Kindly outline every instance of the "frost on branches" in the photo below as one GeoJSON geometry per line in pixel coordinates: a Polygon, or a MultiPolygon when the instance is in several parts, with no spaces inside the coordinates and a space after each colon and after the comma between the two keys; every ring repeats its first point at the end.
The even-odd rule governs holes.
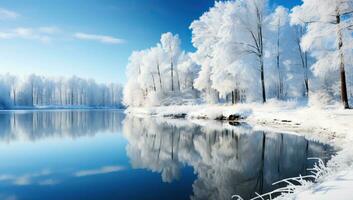
{"type": "Polygon", "coordinates": [[[129,59],[129,63],[127,67],[127,75],[129,79],[124,89],[124,104],[132,106],[142,106],[146,105],[150,106],[157,105],[182,104],[190,102],[193,103],[197,98],[197,91],[194,89],[193,82],[199,71],[199,66],[192,61],[190,53],[181,50],[180,45],[181,42],[178,36],[168,32],[169,33],[162,34],[160,42],[155,46],[145,50],[133,52],[129,59]]]}
{"type": "Polygon", "coordinates": [[[282,100],[293,99],[306,99],[317,94],[324,94],[334,102],[341,100],[345,108],[348,108],[349,101],[353,95],[352,51],[353,7],[351,0],[304,0],[302,4],[290,10],[282,6],[271,9],[267,0],[236,0],[218,2],[200,17],[191,23],[192,43],[195,48],[195,52],[186,52],[181,49],[179,36],[168,33],[162,34],[160,42],[149,49],[133,52],[130,57],[127,69],[128,82],[124,89],[124,103],[128,106],[153,106],[177,104],[216,103],[231,103],[260,101],[265,103],[270,97],[282,100]]]}
{"type": "MultiPolygon", "coordinates": [[[[352,79],[352,65],[352,55],[353,51],[352,46],[352,33],[353,23],[352,19],[353,9],[353,2],[349,0],[303,0],[303,4],[294,8],[291,15],[293,24],[298,24],[306,27],[306,32],[301,41],[301,45],[304,50],[310,52],[315,59],[315,63],[312,65],[312,69],[315,75],[318,77],[319,87],[332,93],[332,95],[340,96],[345,109],[349,107],[347,85],[347,73],[345,70],[349,68],[350,79],[352,79]]],[[[352,80],[349,80],[349,84],[351,88],[351,84],[352,80]]]]}

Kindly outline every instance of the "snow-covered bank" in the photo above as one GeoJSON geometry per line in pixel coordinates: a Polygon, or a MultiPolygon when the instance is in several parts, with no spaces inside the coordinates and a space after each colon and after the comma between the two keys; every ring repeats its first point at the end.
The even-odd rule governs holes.
{"type": "Polygon", "coordinates": [[[242,118],[248,117],[251,113],[251,109],[244,107],[233,106],[219,105],[175,105],[171,106],[147,107],[129,107],[126,111],[126,113],[131,113],[135,115],[148,115],[160,117],[178,118],[199,119],[208,119],[215,120],[224,118],[227,119],[232,115],[240,116],[242,118]]]}
{"type": "Polygon", "coordinates": [[[353,119],[353,110],[345,110],[339,105],[328,106],[324,108],[318,107],[311,107],[304,104],[292,101],[287,102],[275,101],[271,101],[265,104],[254,103],[231,105],[187,105],[152,107],[130,107],[126,109],[125,113],[136,115],[142,115],[160,117],[196,119],[207,119],[216,120],[222,118],[222,117],[227,118],[232,115],[239,115],[241,119],[255,126],[264,126],[274,128],[284,129],[288,131],[318,133],[324,132],[334,134],[336,138],[337,136],[341,137],[353,130],[353,124],[351,123],[353,119]]]}
{"type": "Polygon", "coordinates": [[[274,129],[293,132],[304,135],[308,138],[327,142],[342,150],[328,162],[327,171],[324,175],[319,178],[317,183],[309,183],[297,188],[293,194],[287,194],[277,198],[282,199],[332,199],[332,197],[339,197],[339,199],[352,199],[349,195],[353,186],[353,110],[345,110],[339,105],[324,107],[311,107],[295,102],[285,102],[271,101],[263,105],[255,103],[247,104],[239,104],[234,106],[220,105],[175,106],[143,108],[129,108],[125,111],[130,114],[141,115],[149,115],[159,117],[184,117],[190,120],[199,119],[216,119],[220,116],[228,116],[236,114],[241,116],[247,119],[241,119],[256,128],[263,129],[274,129]]]}

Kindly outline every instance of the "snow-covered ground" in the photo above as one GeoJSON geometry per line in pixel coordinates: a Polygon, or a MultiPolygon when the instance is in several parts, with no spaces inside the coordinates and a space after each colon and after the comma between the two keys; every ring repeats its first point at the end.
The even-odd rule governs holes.
{"type": "Polygon", "coordinates": [[[310,199],[353,199],[353,197],[349,195],[353,188],[353,110],[343,110],[340,105],[334,105],[322,107],[307,106],[305,103],[291,102],[270,101],[264,105],[256,103],[231,105],[198,105],[176,106],[137,108],[128,108],[125,112],[137,115],[150,115],[160,117],[167,117],[186,118],[190,120],[203,119],[216,119],[221,117],[227,118],[231,115],[240,115],[246,119],[241,119],[256,128],[278,130],[297,133],[303,135],[309,139],[322,141],[330,144],[341,150],[328,163],[323,176],[320,176],[316,183],[307,183],[297,188],[293,194],[288,194],[278,197],[278,199],[301,199],[305,200],[310,199]]]}

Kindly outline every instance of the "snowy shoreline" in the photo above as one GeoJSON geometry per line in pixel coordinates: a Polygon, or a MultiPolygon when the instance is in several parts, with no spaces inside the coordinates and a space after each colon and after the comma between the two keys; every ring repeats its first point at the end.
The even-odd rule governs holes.
{"type": "Polygon", "coordinates": [[[277,197],[277,199],[331,199],[339,197],[339,199],[350,199],[351,188],[353,185],[353,148],[351,144],[353,144],[353,110],[344,110],[339,105],[335,105],[323,108],[321,107],[312,107],[294,102],[271,101],[263,105],[256,103],[232,105],[188,105],[155,107],[133,108],[126,109],[125,113],[140,116],[148,116],[172,118],[184,118],[188,120],[219,119],[224,120],[228,120],[230,115],[239,116],[239,120],[247,123],[255,129],[292,132],[304,136],[309,139],[322,141],[331,145],[340,150],[327,164],[326,173],[318,179],[316,183],[307,182],[301,186],[295,188],[295,192],[291,194],[287,194],[277,197]]]}

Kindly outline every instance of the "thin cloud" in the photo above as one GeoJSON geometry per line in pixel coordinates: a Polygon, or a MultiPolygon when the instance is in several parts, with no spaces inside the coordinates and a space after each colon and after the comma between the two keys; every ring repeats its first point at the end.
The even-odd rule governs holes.
{"type": "MultiPolygon", "coordinates": [[[[4,30],[0,31],[0,40],[3,39],[18,39],[35,40],[39,41],[43,43],[50,43],[53,39],[64,36],[66,35],[64,31],[55,26],[43,26],[41,27],[36,28],[26,27],[19,27],[12,29],[4,30]]],[[[95,41],[98,42],[108,44],[120,44],[125,43],[125,40],[111,36],[106,35],[102,35],[90,34],[78,32],[74,34],[74,38],[81,40],[95,41]]]]}
{"type": "Polygon", "coordinates": [[[74,172],[74,176],[79,177],[95,175],[104,174],[120,171],[125,169],[125,167],[121,166],[105,166],[98,169],[82,170],[75,173],[74,172]]]}
{"type": "Polygon", "coordinates": [[[16,12],[9,10],[8,10],[4,8],[0,8],[0,18],[1,20],[14,19],[18,18],[20,15],[16,12]]]}
{"type": "Polygon", "coordinates": [[[14,179],[14,176],[13,175],[5,174],[1,174],[0,177],[0,181],[6,181],[14,179]]]}
{"type": "Polygon", "coordinates": [[[15,185],[22,186],[29,185],[33,184],[33,179],[40,178],[51,175],[52,172],[51,171],[47,169],[43,169],[43,170],[38,172],[21,175],[17,176],[8,174],[0,174],[0,182],[9,182],[15,185]]]}
{"type": "Polygon", "coordinates": [[[74,36],[77,39],[84,40],[88,40],[95,41],[108,44],[120,44],[125,43],[125,40],[111,36],[105,35],[101,35],[91,34],[83,33],[77,32],[79,33],[75,33],[74,36]]]}
{"type": "Polygon", "coordinates": [[[44,186],[48,186],[55,185],[59,183],[60,182],[54,179],[44,179],[46,180],[39,181],[38,184],[44,186]]]}
{"type": "Polygon", "coordinates": [[[37,40],[44,43],[48,43],[52,41],[52,37],[51,36],[59,31],[59,29],[54,27],[47,27],[33,28],[19,27],[17,28],[5,31],[0,31],[0,39],[18,39],[16,38],[22,39],[33,40],[37,40]]]}
{"type": "Polygon", "coordinates": [[[42,33],[49,34],[55,34],[60,32],[60,29],[58,27],[52,26],[46,26],[38,28],[38,31],[42,33]]]}
{"type": "Polygon", "coordinates": [[[13,30],[13,34],[23,38],[30,38],[34,36],[35,34],[33,29],[29,28],[26,28],[20,27],[18,28],[17,28],[13,30]]]}
{"type": "Polygon", "coordinates": [[[30,185],[31,183],[31,177],[25,176],[21,176],[23,177],[17,177],[19,178],[15,179],[13,183],[16,185],[21,186],[30,185]]]}

